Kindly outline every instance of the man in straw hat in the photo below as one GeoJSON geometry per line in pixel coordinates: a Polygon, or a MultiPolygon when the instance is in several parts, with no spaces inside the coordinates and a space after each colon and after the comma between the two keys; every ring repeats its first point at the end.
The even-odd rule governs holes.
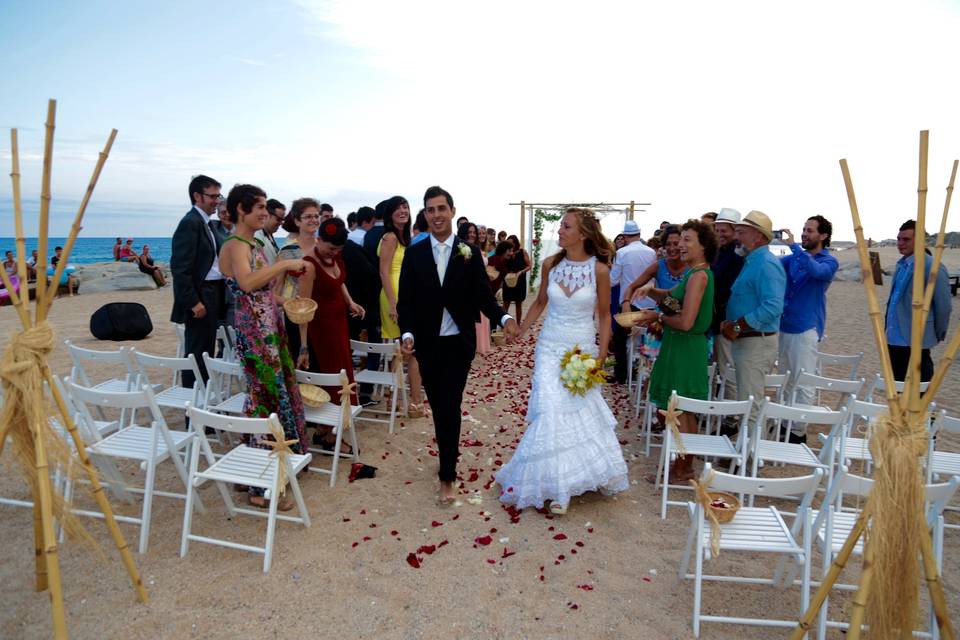
{"type": "MultiPolygon", "coordinates": [[[[632,303],[627,299],[631,283],[643,273],[649,265],[657,261],[656,252],[643,242],[640,228],[635,220],[626,220],[623,231],[624,246],[617,251],[610,275],[612,288],[619,285],[620,296],[619,303],[622,311],[627,311],[653,307],[655,303],[646,297],[632,303]]],[[[613,327],[613,351],[616,362],[614,372],[617,383],[624,384],[627,380],[627,350],[628,330],[615,323],[613,327]]]]}
{"type": "Polygon", "coordinates": [[[736,370],[737,396],[740,401],[753,395],[755,412],[764,397],[765,375],[772,371],[778,352],[778,333],[783,307],[786,277],[781,261],[770,253],[768,246],[773,237],[772,223],[766,214],[753,210],[735,226],[735,238],[746,255],[743,267],[732,287],[726,310],[725,319],[720,328],[723,336],[732,341],[731,354],[736,370]]]}
{"type": "MultiPolygon", "coordinates": [[[[908,368],[911,350],[910,345],[912,321],[912,282],[913,278],[916,223],[911,219],[901,225],[897,238],[897,247],[902,257],[898,260],[885,316],[885,331],[895,380],[901,381],[905,379],[908,368]]],[[[929,315],[923,333],[920,362],[921,381],[926,382],[932,379],[934,368],[930,353],[931,348],[945,339],[952,307],[949,286],[949,275],[943,264],[939,268],[929,315]]],[[[925,255],[924,287],[929,276],[933,260],[931,256],[925,255]]]]}
{"type": "Polygon", "coordinates": [[[717,256],[711,266],[714,277],[714,295],[715,313],[711,330],[715,337],[714,346],[715,361],[721,374],[728,364],[733,365],[731,352],[732,342],[723,336],[720,331],[720,324],[726,318],[725,313],[733,284],[739,275],[743,266],[744,258],[736,252],[737,246],[734,226],[742,221],[740,212],[731,208],[721,208],[714,222],[714,229],[718,242],[717,256]]]}

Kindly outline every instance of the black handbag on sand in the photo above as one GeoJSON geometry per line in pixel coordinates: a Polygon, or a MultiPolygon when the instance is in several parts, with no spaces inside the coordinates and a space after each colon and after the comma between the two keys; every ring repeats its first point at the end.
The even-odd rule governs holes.
{"type": "Polygon", "coordinates": [[[115,341],[138,340],[145,338],[152,332],[153,326],[147,310],[142,304],[126,302],[108,303],[98,309],[90,318],[90,330],[93,336],[101,340],[111,340],[115,341]]]}

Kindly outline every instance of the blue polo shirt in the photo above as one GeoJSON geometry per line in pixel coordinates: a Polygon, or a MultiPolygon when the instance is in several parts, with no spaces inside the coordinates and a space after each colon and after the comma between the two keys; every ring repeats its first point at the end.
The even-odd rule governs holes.
{"type": "Polygon", "coordinates": [[[783,310],[786,275],[779,259],[771,254],[766,244],[753,250],[746,256],[742,270],[731,288],[731,295],[727,305],[726,320],[736,320],[743,317],[751,330],[767,333],[774,333],[778,331],[783,310]]]}
{"type": "Polygon", "coordinates": [[[901,327],[896,310],[898,302],[905,294],[912,297],[912,285],[914,261],[914,255],[906,257],[901,257],[897,263],[886,313],[886,338],[889,345],[910,347],[911,326],[901,327]]]}
{"type": "Polygon", "coordinates": [[[825,327],[826,307],[826,292],[839,266],[837,259],[825,249],[814,255],[807,252],[797,242],[790,245],[792,253],[780,259],[786,274],[787,281],[785,291],[784,308],[779,330],[786,333],[797,334],[816,328],[818,337],[822,339],[825,327]]]}

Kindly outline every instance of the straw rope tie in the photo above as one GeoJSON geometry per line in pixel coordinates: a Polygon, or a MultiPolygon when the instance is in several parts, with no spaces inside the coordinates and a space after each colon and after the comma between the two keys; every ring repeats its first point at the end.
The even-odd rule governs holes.
{"type": "Polygon", "coordinates": [[[715,472],[711,469],[709,476],[703,482],[692,479],[688,481],[694,489],[697,499],[705,515],[709,518],[711,531],[710,540],[710,546],[713,557],[717,557],[720,551],[721,529],[718,519],[710,505],[712,501],[707,490],[709,486],[715,478],[715,472]]]}
{"type": "Polygon", "coordinates": [[[340,397],[341,407],[341,426],[344,431],[348,430],[351,425],[351,414],[350,409],[342,410],[352,405],[352,398],[353,392],[356,387],[356,383],[350,383],[346,376],[341,376],[341,383],[342,384],[340,397]]]}
{"type": "Polygon", "coordinates": [[[679,429],[679,418],[684,412],[676,408],[678,403],[677,397],[673,396],[669,401],[667,410],[658,410],[659,413],[664,416],[666,426],[671,429],[673,437],[676,443],[677,454],[681,458],[686,458],[687,452],[683,443],[679,429]]]}
{"type": "Polygon", "coordinates": [[[38,420],[46,421],[44,406],[40,394],[42,390],[42,378],[41,369],[54,344],[54,332],[46,321],[13,336],[0,362],[0,378],[2,378],[4,390],[4,403],[0,425],[0,452],[2,452],[7,436],[21,423],[25,421],[31,430],[38,420]]]}

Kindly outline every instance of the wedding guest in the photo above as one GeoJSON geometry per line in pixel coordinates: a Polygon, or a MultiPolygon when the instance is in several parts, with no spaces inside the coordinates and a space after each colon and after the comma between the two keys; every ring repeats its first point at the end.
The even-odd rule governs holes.
{"type": "MultiPolygon", "coordinates": [[[[908,220],[900,226],[897,238],[897,248],[902,257],[898,260],[885,313],[885,332],[895,381],[902,381],[906,378],[911,354],[912,316],[912,283],[915,264],[915,244],[916,220],[908,220]]],[[[929,350],[946,338],[952,304],[949,283],[949,275],[945,266],[941,265],[938,271],[929,314],[923,331],[920,358],[921,382],[927,382],[933,377],[934,367],[929,350]]],[[[928,279],[933,261],[931,255],[924,255],[924,287],[928,279]]]]}
{"type": "Polygon", "coordinates": [[[497,242],[499,243],[504,241],[507,240],[507,235],[506,231],[502,230],[498,232],[497,237],[497,242]]]}
{"type": "Polygon", "coordinates": [[[374,220],[373,225],[365,234],[363,240],[363,246],[374,264],[379,264],[379,257],[377,253],[381,238],[385,232],[384,225],[384,210],[388,201],[384,200],[377,204],[374,210],[374,220]]]}
{"type": "Polygon", "coordinates": [[[357,212],[350,212],[347,216],[346,221],[348,232],[348,236],[349,238],[349,233],[356,229],[358,225],[357,220],[357,212]]]}
{"type": "Polygon", "coordinates": [[[411,245],[415,244],[429,237],[429,226],[425,215],[425,211],[422,207],[415,220],[413,227],[415,234],[411,241],[411,245]]]}
{"type": "Polygon", "coordinates": [[[732,342],[720,333],[720,324],[726,317],[726,310],[732,286],[742,270],[744,259],[737,251],[737,244],[734,233],[734,225],[740,223],[741,215],[738,210],[722,207],[714,224],[714,229],[718,243],[717,256],[711,266],[714,277],[714,318],[710,332],[714,337],[714,352],[718,370],[722,374],[728,365],[733,366],[732,353],[732,342]]]}
{"type": "MultiPolygon", "coordinates": [[[[629,285],[623,297],[624,301],[633,300],[637,289],[653,280],[656,288],[668,291],[681,282],[687,268],[681,257],[680,247],[682,234],[680,227],[669,225],[663,229],[660,235],[664,257],[649,265],[640,276],[629,285]]],[[[648,327],[642,348],[644,355],[650,359],[656,359],[661,345],[662,329],[656,324],[648,327]]]]}
{"type": "MultiPolygon", "coordinates": [[[[218,219],[212,221],[210,226],[217,239],[218,243],[221,247],[226,240],[232,233],[234,224],[231,220],[228,211],[226,199],[221,197],[218,203],[216,214],[218,219]]],[[[234,326],[235,306],[233,291],[227,286],[224,295],[224,314],[219,324],[226,326],[234,326]]],[[[218,357],[222,354],[222,350],[218,350],[218,357]]]]}
{"type": "MultiPolygon", "coordinates": [[[[491,351],[490,341],[491,337],[490,323],[488,318],[484,314],[480,314],[480,321],[475,323],[476,335],[476,352],[484,356],[491,351]]],[[[469,222],[465,222],[457,228],[457,237],[462,241],[472,246],[476,246],[478,235],[477,225],[469,222]]],[[[481,259],[486,267],[488,258],[481,251],[481,259]]]]}
{"type": "MultiPolygon", "coordinates": [[[[653,307],[653,302],[647,299],[633,300],[627,295],[632,292],[631,284],[657,262],[656,253],[643,243],[641,231],[636,221],[626,220],[621,235],[623,248],[617,250],[610,276],[612,284],[620,290],[619,311],[632,311],[653,307]]],[[[613,348],[615,361],[614,378],[620,385],[627,382],[629,365],[627,351],[629,331],[618,324],[613,324],[613,348]]]]}
{"type": "MultiPolygon", "coordinates": [[[[372,263],[360,244],[349,241],[343,247],[341,255],[345,268],[347,289],[352,299],[367,311],[363,318],[351,316],[349,320],[350,339],[376,343],[380,341],[379,298],[381,285],[378,267],[372,263]]],[[[373,404],[372,398],[373,388],[371,384],[365,383],[358,386],[359,401],[363,405],[373,404]]],[[[366,354],[366,369],[370,371],[379,371],[380,354],[366,354]]]]}
{"type": "MultiPolygon", "coordinates": [[[[261,229],[267,213],[265,192],[254,185],[235,185],[228,195],[226,208],[233,231],[222,247],[219,258],[223,273],[236,301],[236,314],[237,354],[242,365],[247,386],[247,395],[243,410],[247,417],[266,417],[275,412],[282,426],[284,438],[298,441],[290,447],[296,453],[306,453],[308,445],[305,435],[304,410],[280,312],[271,289],[272,281],[288,270],[298,271],[305,268],[304,260],[280,260],[269,266],[261,244],[255,238],[256,231],[261,229]]],[[[248,500],[251,505],[262,508],[270,507],[262,489],[249,487],[248,500]]],[[[245,444],[265,447],[263,441],[271,436],[247,436],[245,444]]],[[[285,512],[293,507],[293,501],[286,496],[276,507],[285,512]]]]}
{"type": "MultiPolygon", "coordinates": [[[[59,283],[53,286],[57,287],[65,285],[67,288],[69,296],[75,295],[77,287],[77,279],[73,272],[73,267],[68,266],[64,271],[59,283]]],[[[51,267],[48,271],[48,276],[54,276],[56,267],[62,258],[62,247],[59,246],[55,247],[55,254],[51,259],[51,267]]]]}
{"type": "Polygon", "coordinates": [[[141,272],[152,277],[156,283],[158,287],[162,287],[166,285],[165,277],[162,268],[154,264],[154,258],[149,254],[149,245],[143,245],[141,254],[138,260],[138,267],[141,272]]]}
{"type": "MultiPolygon", "coordinates": [[[[353,301],[345,284],[346,279],[345,266],[340,254],[347,240],[347,233],[344,222],[340,218],[333,217],[321,223],[316,243],[311,252],[305,253],[306,271],[299,279],[299,296],[312,298],[318,306],[313,319],[308,325],[299,325],[301,346],[297,361],[298,368],[320,373],[335,373],[345,370],[350,383],[354,383],[353,360],[348,324],[348,315],[363,317],[366,311],[353,301]],[[305,348],[309,341],[311,349],[305,348]]],[[[329,447],[335,443],[335,435],[329,427],[321,427],[314,438],[314,443],[329,447]]],[[[341,387],[326,387],[332,402],[340,404],[341,387]]],[[[359,404],[357,392],[351,393],[351,404],[359,404]]]]}
{"type": "Polygon", "coordinates": [[[456,221],[456,225],[455,227],[457,230],[465,223],[469,222],[468,218],[465,216],[459,216],[456,221]]]}
{"type": "Polygon", "coordinates": [[[334,210],[332,206],[328,203],[324,203],[320,205],[321,219],[321,223],[325,221],[334,217],[334,210]]]}
{"type": "Polygon", "coordinates": [[[618,251],[625,246],[626,242],[626,237],[622,233],[617,235],[614,239],[613,243],[614,249],[618,251]]]}
{"type": "MultiPolygon", "coordinates": [[[[221,195],[221,184],[208,176],[198,175],[191,180],[188,191],[193,206],[180,221],[172,239],[170,267],[172,275],[174,300],[170,321],[185,324],[185,353],[194,353],[203,381],[207,381],[207,373],[202,358],[202,352],[214,353],[217,327],[224,308],[225,287],[218,260],[219,242],[208,223],[210,217],[214,214],[221,195]]],[[[192,372],[184,372],[181,381],[183,386],[192,388],[194,381],[192,372]]]]}
{"type": "Polygon", "coordinates": [[[268,264],[273,264],[277,259],[280,248],[274,236],[280,228],[286,216],[286,207],[279,201],[275,199],[269,199],[267,202],[267,210],[268,216],[261,229],[258,229],[255,234],[255,238],[261,242],[268,264]]]}
{"type": "Polygon", "coordinates": [[[487,253],[488,257],[492,257],[495,255],[497,244],[497,234],[496,230],[492,227],[488,227],[486,230],[486,243],[487,253]]]}
{"type": "MultiPolygon", "coordinates": [[[[795,376],[802,370],[809,373],[816,373],[818,364],[817,349],[824,332],[826,315],[826,293],[839,266],[837,259],[828,252],[832,231],[832,224],[820,214],[810,218],[806,221],[801,234],[801,244],[795,243],[792,232],[788,229],[783,229],[784,241],[790,248],[791,254],[780,258],[786,275],[786,286],[783,311],[780,321],[778,366],[781,373],[792,372],[795,376]]],[[[798,443],[806,441],[806,423],[793,422],[789,440],[798,443]]],[[[813,390],[805,386],[796,386],[796,399],[801,404],[813,405],[813,390]]]]}
{"type": "Polygon", "coordinates": [[[719,215],[715,212],[709,212],[702,214],[700,221],[712,227],[716,220],[719,215]]]}
{"type": "Polygon", "coordinates": [[[531,269],[532,264],[529,254],[523,249],[517,236],[511,234],[506,240],[513,245],[513,255],[506,263],[508,273],[517,274],[517,282],[511,287],[505,278],[503,286],[503,304],[505,311],[509,314],[511,302],[516,305],[516,312],[514,316],[518,323],[522,323],[522,306],[527,294],[527,274],[531,269]]]}
{"type": "MultiPolygon", "coordinates": [[[[278,253],[278,260],[300,259],[312,252],[316,242],[316,233],[320,223],[320,205],[314,198],[300,198],[293,202],[281,227],[291,235],[278,253]]],[[[281,304],[299,295],[299,276],[288,271],[280,274],[275,285],[274,292],[281,304]]],[[[306,343],[301,344],[298,326],[286,318],[285,329],[292,353],[298,355],[303,347],[309,348],[306,343]]]]}
{"type": "Polygon", "coordinates": [[[5,259],[3,263],[3,266],[8,275],[12,276],[17,274],[17,269],[16,260],[14,259],[13,252],[9,250],[5,252],[5,259]]]}
{"type": "MultiPolygon", "coordinates": [[[[651,401],[659,408],[665,409],[673,392],[685,397],[703,400],[709,399],[708,358],[707,334],[713,317],[714,281],[709,265],[716,257],[717,246],[715,236],[709,224],[691,219],[682,226],[680,257],[687,269],[678,283],[670,289],[654,288],[652,281],[641,288],[640,293],[666,306],[663,302],[667,296],[680,303],[680,312],[669,316],[659,309],[643,311],[639,323],[647,323],[656,320],[663,326],[663,338],[658,357],[651,373],[649,393],[651,401]]],[[[675,460],[670,471],[670,481],[684,482],[694,477],[692,455],[675,460]]],[[[694,414],[685,411],[680,417],[679,431],[686,433],[697,433],[697,421],[694,414]]]]}
{"type": "Polygon", "coordinates": [[[492,256],[488,257],[488,266],[487,270],[492,291],[495,295],[504,283],[504,279],[509,270],[508,263],[513,258],[514,252],[514,247],[512,243],[505,241],[498,244],[492,256]]]}
{"type": "Polygon", "coordinates": [[[348,233],[348,240],[362,247],[364,244],[364,238],[369,229],[373,227],[374,223],[374,209],[364,206],[359,208],[356,214],[357,225],[353,230],[348,233]]]}
{"type": "Polygon", "coordinates": [[[737,400],[755,399],[752,413],[758,411],[764,398],[765,376],[772,371],[778,352],[778,332],[783,309],[786,276],[780,260],[769,251],[769,244],[773,238],[772,224],[767,214],[754,210],[747,214],[735,227],[735,238],[746,255],[743,268],[732,287],[726,310],[726,318],[720,325],[722,335],[733,342],[731,353],[736,372],[737,400]]]}
{"type": "Polygon", "coordinates": [[[28,280],[36,280],[38,265],[38,250],[34,249],[26,260],[26,264],[28,273],[28,280]]]}
{"type": "MultiPolygon", "coordinates": [[[[398,323],[398,297],[400,272],[406,250],[410,243],[410,214],[408,201],[400,196],[395,196],[387,201],[384,210],[384,232],[378,250],[380,279],[383,287],[380,296],[380,318],[382,339],[386,342],[392,342],[400,339],[400,331],[398,323]]],[[[412,355],[406,358],[410,388],[410,399],[408,407],[408,417],[415,418],[426,416],[428,412],[423,405],[422,384],[417,357],[412,355]]]]}
{"type": "Polygon", "coordinates": [[[119,253],[119,260],[129,262],[138,262],[138,256],[133,246],[133,238],[128,238],[125,245],[120,248],[119,253]]]}
{"type": "Polygon", "coordinates": [[[122,247],[122,241],[121,237],[117,237],[114,245],[112,251],[113,257],[115,261],[120,261],[120,251],[122,247]]]}

